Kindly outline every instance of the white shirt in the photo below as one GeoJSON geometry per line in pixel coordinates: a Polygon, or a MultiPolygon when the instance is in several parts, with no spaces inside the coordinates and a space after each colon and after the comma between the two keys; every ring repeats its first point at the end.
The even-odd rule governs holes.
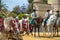
{"type": "Polygon", "coordinates": [[[31,15],[32,18],[35,18],[36,13],[32,12],[31,15]]]}
{"type": "Polygon", "coordinates": [[[50,17],[48,16],[52,15],[52,10],[50,10],[50,11],[45,13],[45,17],[50,17]]]}
{"type": "Polygon", "coordinates": [[[47,11],[45,14],[45,17],[48,17],[50,15],[47,11]]]}

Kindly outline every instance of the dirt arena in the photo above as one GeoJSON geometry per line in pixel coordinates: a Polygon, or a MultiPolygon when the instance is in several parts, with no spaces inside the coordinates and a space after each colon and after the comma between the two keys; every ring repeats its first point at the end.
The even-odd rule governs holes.
{"type": "Polygon", "coordinates": [[[55,37],[51,38],[43,37],[37,37],[29,36],[25,35],[24,37],[23,35],[23,40],[60,40],[60,37],[55,37]]]}
{"type": "MultiPolygon", "coordinates": [[[[36,35],[36,37],[34,37],[34,36],[30,34],[31,35],[23,34],[22,38],[24,39],[22,40],[60,40],[60,37],[50,37],[49,39],[47,32],[44,36],[43,33],[40,33],[40,37],[37,36],[37,32],[36,35]]],[[[2,35],[0,32],[0,40],[8,40],[8,36],[7,38],[6,36],[3,32],[2,35]]],[[[59,34],[59,36],[60,36],[60,35],[59,34]]],[[[10,38],[10,40],[11,40],[11,39],[10,38]]]]}

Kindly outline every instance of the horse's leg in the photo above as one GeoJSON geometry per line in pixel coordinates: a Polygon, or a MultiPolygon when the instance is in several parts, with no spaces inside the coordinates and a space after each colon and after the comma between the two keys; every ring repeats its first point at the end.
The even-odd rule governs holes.
{"type": "Polygon", "coordinates": [[[39,31],[40,27],[39,25],[38,27],[38,36],[40,37],[39,31]]]}
{"type": "Polygon", "coordinates": [[[42,26],[43,34],[44,37],[45,35],[45,28],[46,27],[42,26]]]}
{"type": "Polygon", "coordinates": [[[59,36],[58,33],[58,27],[56,28],[57,30],[57,36],[59,36]]]}
{"type": "Polygon", "coordinates": [[[49,26],[51,27],[51,37],[53,37],[53,26],[49,26]]]}
{"type": "Polygon", "coordinates": [[[56,30],[57,30],[55,26],[53,28],[53,36],[56,36],[56,30]]]}
{"type": "Polygon", "coordinates": [[[34,35],[36,38],[36,26],[34,26],[34,35]]]}
{"type": "Polygon", "coordinates": [[[49,30],[50,26],[47,26],[48,36],[50,36],[49,31],[50,33],[50,28],[49,30]]]}
{"type": "Polygon", "coordinates": [[[47,26],[44,27],[45,37],[46,35],[46,28],[47,26]]]}
{"type": "Polygon", "coordinates": [[[55,27],[53,25],[53,37],[55,34],[55,27]]]}
{"type": "Polygon", "coordinates": [[[30,28],[30,32],[32,36],[33,35],[32,31],[33,33],[33,26],[31,24],[30,28]]]}
{"type": "Polygon", "coordinates": [[[51,24],[50,29],[50,36],[53,37],[53,26],[51,24]]]}

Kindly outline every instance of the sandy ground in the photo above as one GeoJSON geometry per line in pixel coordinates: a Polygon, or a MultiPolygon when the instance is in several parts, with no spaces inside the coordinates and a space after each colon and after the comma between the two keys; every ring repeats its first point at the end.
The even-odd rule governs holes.
{"type": "MultiPolygon", "coordinates": [[[[50,37],[49,39],[47,32],[44,36],[43,33],[40,33],[40,37],[37,36],[37,32],[36,35],[36,37],[33,37],[35,36],[30,34],[29,36],[27,35],[25,35],[23,36],[23,40],[60,40],[60,37],[50,37]]],[[[60,35],[59,34],[59,36],[60,36],[60,35]]]]}
{"type": "Polygon", "coordinates": [[[43,37],[37,37],[29,36],[25,35],[24,37],[23,35],[23,40],[60,40],[60,37],[55,37],[51,38],[43,37]]]}
{"type": "MultiPolygon", "coordinates": [[[[60,37],[52,37],[48,38],[48,34],[46,33],[44,36],[43,33],[40,33],[40,35],[41,37],[38,37],[36,32],[36,37],[33,37],[35,36],[30,34],[30,35],[25,34],[22,36],[23,40],[60,40],[60,37]],[[42,37],[42,36],[43,36],[44,37],[42,37]]],[[[0,32],[0,40],[8,40],[6,36],[5,38],[6,35],[2,33],[2,35],[0,32]]],[[[59,34],[59,36],[60,36],[60,35],[59,34]]]]}

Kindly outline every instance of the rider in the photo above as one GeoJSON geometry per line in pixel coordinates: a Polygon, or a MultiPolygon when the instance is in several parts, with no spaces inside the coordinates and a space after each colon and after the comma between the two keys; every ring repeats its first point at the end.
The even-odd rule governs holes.
{"type": "Polygon", "coordinates": [[[55,11],[58,13],[56,15],[58,19],[60,16],[60,15],[59,11],[55,11]]]}
{"type": "Polygon", "coordinates": [[[44,27],[46,23],[46,22],[50,16],[50,10],[47,10],[46,14],[45,12],[45,19],[43,20],[44,22],[44,27]]]}
{"type": "Polygon", "coordinates": [[[32,17],[31,22],[32,20],[31,24],[33,25],[34,22],[32,21],[37,17],[36,12],[36,11],[35,8],[31,14],[31,19],[32,17]]]}
{"type": "Polygon", "coordinates": [[[34,19],[37,15],[36,16],[36,11],[35,8],[31,14],[31,17],[34,19]]]}
{"type": "Polygon", "coordinates": [[[32,33],[33,29],[34,24],[33,26],[34,23],[34,19],[35,19],[37,15],[36,14],[36,10],[34,8],[32,13],[31,14],[31,18],[33,19],[30,19],[30,23],[32,27],[31,28],[30,32],[32,33]]]}
{"type": "Polygon", "coordinates": [[[50,10],[47,10],[47,11],[45,15],[46,21],[50,16],[50,10]]]}

